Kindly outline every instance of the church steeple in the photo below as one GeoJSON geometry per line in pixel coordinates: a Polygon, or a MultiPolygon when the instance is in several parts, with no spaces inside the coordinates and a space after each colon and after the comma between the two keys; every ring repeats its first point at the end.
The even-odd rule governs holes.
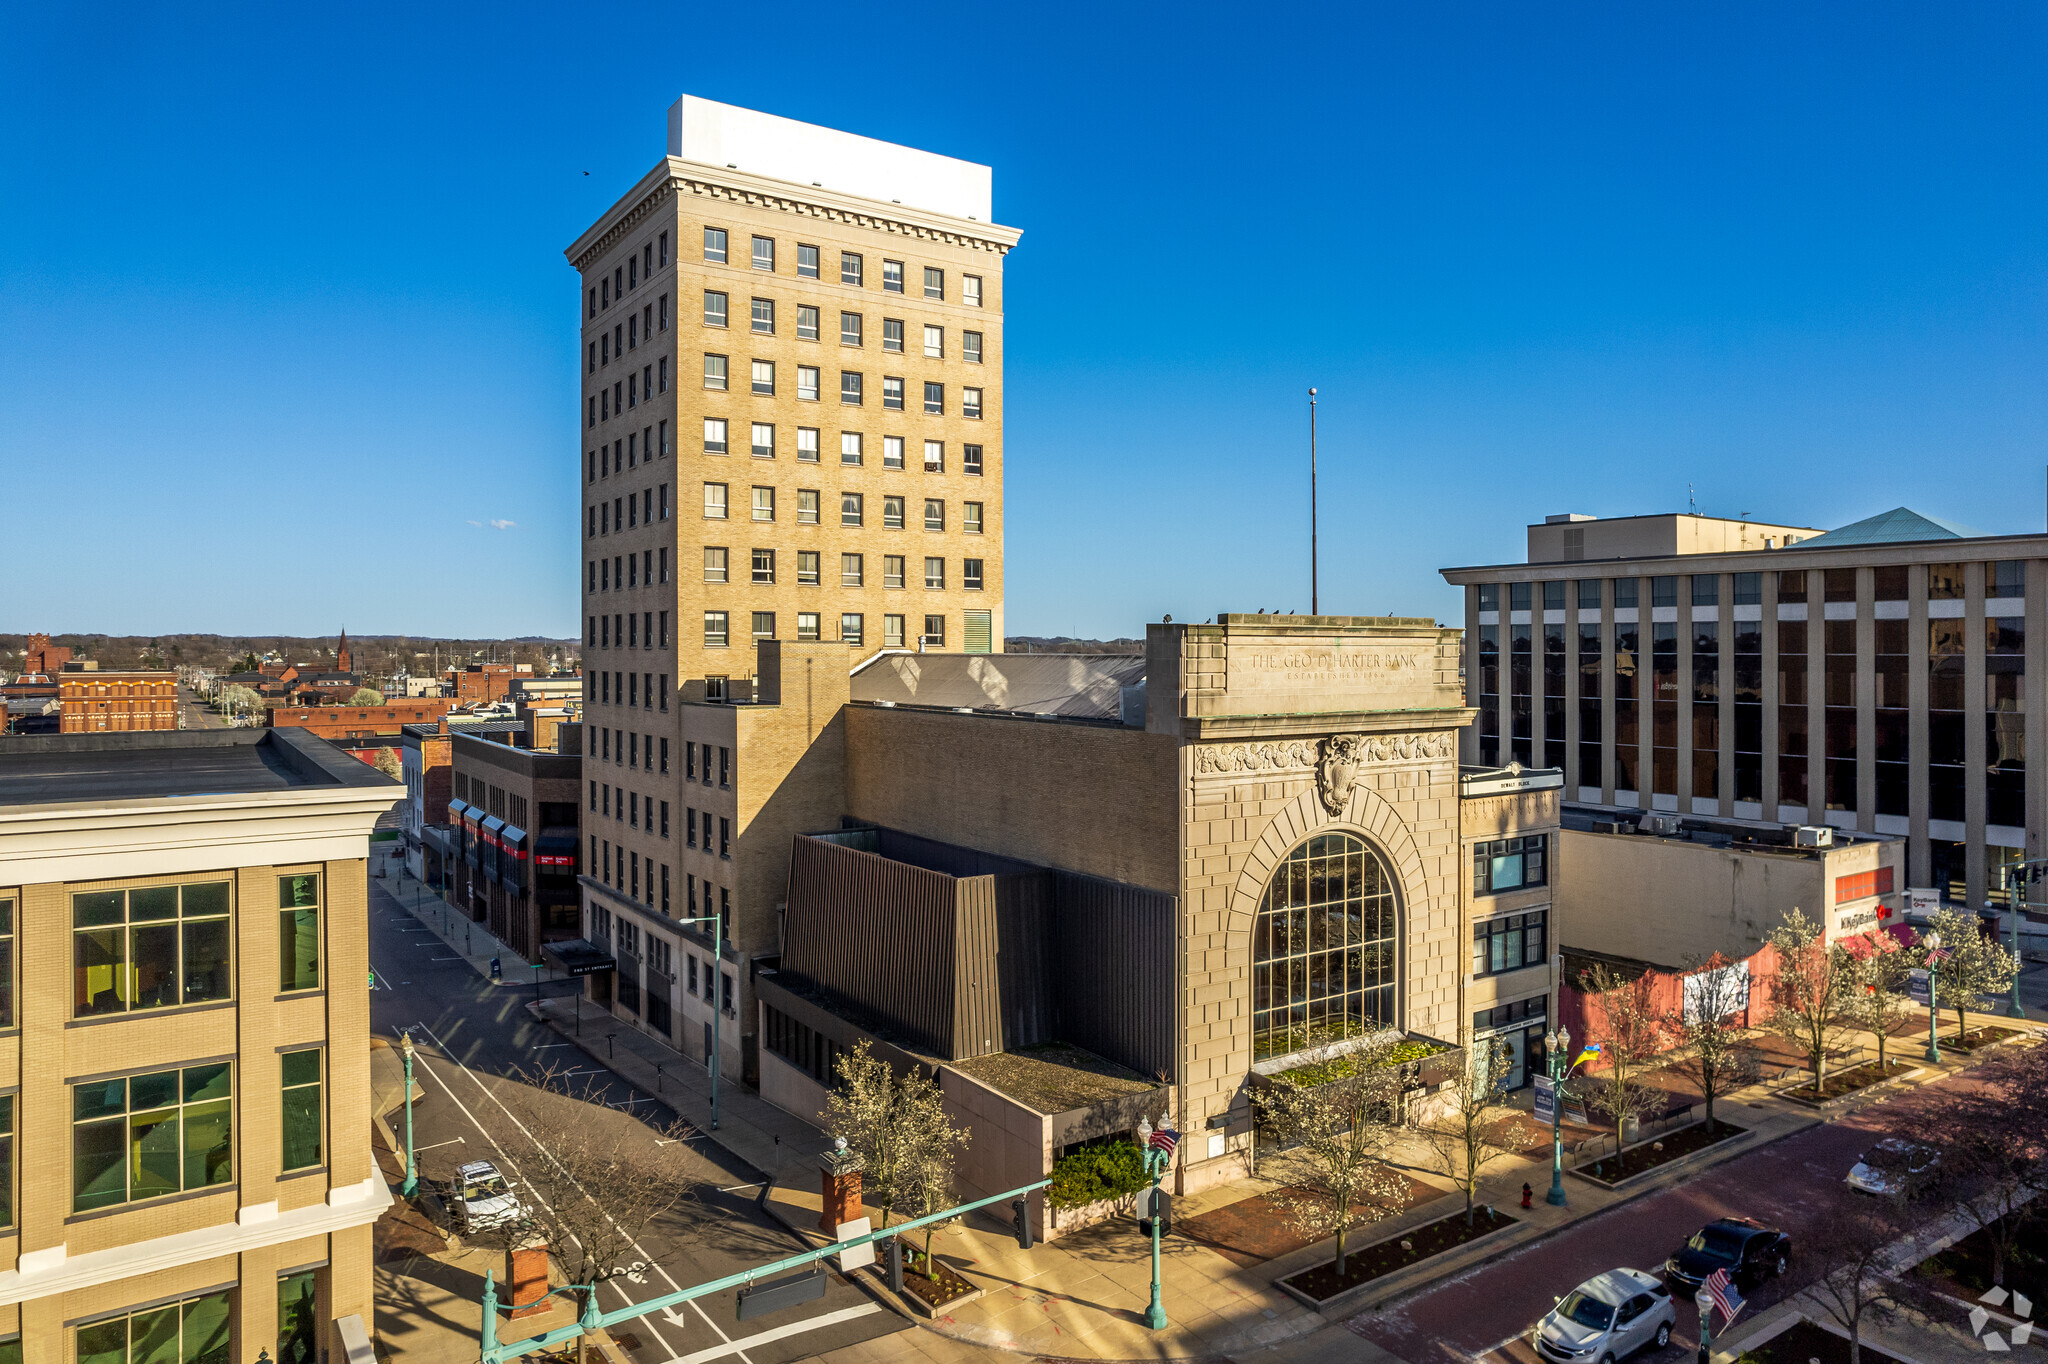
{"type": "Polygon", "coordinates": [[[336,659],[336,670],[345,673],[352,672],[352,659],[345,628],[340,633],[336,659]]]}

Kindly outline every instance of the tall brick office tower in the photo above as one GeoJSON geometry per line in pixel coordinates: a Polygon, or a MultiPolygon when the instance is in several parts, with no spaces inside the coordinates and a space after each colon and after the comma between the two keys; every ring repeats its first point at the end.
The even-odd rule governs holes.
{"type": "MultiPolygon", "coordinates": [[[[680,786],[705,780],[682,750],[683,703],[754,699],[757,640],[773,638],[855,664],[883,649],[994,652],[1003,641],[1003,258],[1021,234],[991,222],[992,176],[988,167],[687,96],[670,108],[667,154],[566,250],[579,275],[585,766],[595,822],[584,883],[634,907],[649,936],[610,937],[665,961],[670,919],[683,917],[712,868],[687,862],[703,797],[680,786]]],[[[773,904],[754,904],[724,893],[733,940],[772,936],[773,904]]],[[[760,763],[720,778],[765,800],[782,779],[760,763]]],[[[723,849],[713,860],[722,884],[735,866],[723,849]]]]}
{"type": "Polygon", "coordinates": [[[670,110],[668,154],[567,250],[581,277],[585,620],[592,724],[604,726],[612,673],[624,679],[627,706],[646,711],[645,688],[710,686],[744,696],[756,638],[843,640],[851,662],[878,648],[999,649],[1002,636],[1002,259],[1020,233],[991,224],[989,168],[686,96],[670,110]]]}

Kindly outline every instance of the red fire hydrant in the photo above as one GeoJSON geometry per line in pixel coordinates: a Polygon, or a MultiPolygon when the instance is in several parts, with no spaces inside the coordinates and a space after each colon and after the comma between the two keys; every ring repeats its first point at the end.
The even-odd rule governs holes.
{"type": "Polygon", "coordinates": [[[1532,1207],[1533,1190],[1530,1184],[1525,1182],[1522,1191],[1521,1207],[1528,1209],[1532,1207]]]}

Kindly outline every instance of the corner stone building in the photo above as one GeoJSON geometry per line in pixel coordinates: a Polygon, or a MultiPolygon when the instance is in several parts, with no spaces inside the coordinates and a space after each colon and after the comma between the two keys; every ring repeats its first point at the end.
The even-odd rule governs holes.
{"type": "MultiPolygon", "coordinates": [[[[1267,624],[1258,617],[1224,616],[1216,627],[1153,627],[1148,636],[1148,676],[1171,680],[1180,705],[1169,710],[1158,690],[1148,700],[1147,730],[1177,739],[1180,926],[1180,1122],[1185,1132],[1228,1110],[1233,1130],[1250,1125],[1241,1092],[1255,1062],[1291,1053],[1290,1032],[1262,1018],[1254,937],[1262,903],[1289,857],[1322,834],[1361,840],[1391,874],[1395,935],[1391,999],[1367,1016],[1404,1032],[1458,1042],[1461,975],[1457,730],[1468,721],[1455,671],[1458,634],[1424,620],[1297,618],[1267,624]]],[[[1199,1188],[1231,1173],[1193,1163],[1183,1184],[1199,1188]]]]}
{"type": "MultiPolygon", "coordinates": [[[[1500,845],[1461,843],[1461,795],[1483,793],[1483,841],[1556,824],[1555,774],[1460,774],[1456,735],[1470,719],[1457,678],[1458,633],[1422,619],[1221,615],[1214,626],[1152,625],[1141,679],[1129,681],[1133,660],[1073,659],[1074,692],[1057,706],[1041,694],[1010,709],[1044,658],[978,660],[927,654],[895,671],[915,684],[914,700],[862,680],[845,706],[841,828],[819,819],[797,835],[780,954],[754,960],[762,1093],[808,1118],[822,1106],[832,1056],[869,1038],[896,1061],[941,1069],[960,1118],[974,1131],[962,1183],[993,1192],[1038,1178],[1076,1139],[1133,1125],[1131,1097],[1146,1089],[1182,1132],[1177,1185],[1186,1192],[1243,1176],[1255,1152],[1252,1086],[1318,1050],[1389,1030],[1451,1046],[1544,1018],[1553,981],[1543,933],[1516,948],[1511,970],[1476,981],[1464,917],[1464,863],[1500,845]],[[1047,1093],[1108,1097],[1046,1105],[1047,1093]]],[[[1527,889],[1489,903],[1535,924],[1548,894],[1527,889]]]]}

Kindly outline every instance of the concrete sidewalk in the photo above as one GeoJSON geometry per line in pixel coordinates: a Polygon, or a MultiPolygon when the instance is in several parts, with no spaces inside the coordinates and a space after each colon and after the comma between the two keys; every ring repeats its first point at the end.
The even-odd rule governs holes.
{"type": "MultiPolygon", "coordinates": [[[[1760,1085],[1719,1099],[1716,1116],[1749,1129],[1745,1135],[1612,1188],[1576,1175],[1567,1175],[1568,1207],[1556,1209],[1541,1201],[1549,1186],[1550,1151],[1500,1159],[1482,1182],[1476,1201],[1495,1205],[1516,1219],[1511,1229],[1382,1278],[1317,1313],[1274,1287],[1273,1280],[1330,1259],[1330,1243],[1311,1244],[1248,1267],[1178,1233],[1169,1239],[1162,1255],[1163,1301],[1171,1326],[1156,1334],[1142,1324],[1150,1286],[1149,1244],[1127,1218],[1074,1232],[1023,1253],[1005,1223],[977,1213],[937,1233],[933,1250],[984,1292],[931,1321],[915,1315],[866,1270],[855,1275],[869,1291],[922,1328],[827,1353],[833,1364],[909,1359],[945,1364],[1016,1354],[1070,1360],[1243,1359],[1254,1355],[1291,1364],[1394,1359],[1342,1326],[1341,1322],[1649,1192],[1679,1183],[1703,1169],[1879,1100],[1883,1093],[1818,1110],[1760,1085]],[[1532,1209],[1518,1206],[1524,1181],[1537,1191],[1532,1209]]],[[[800,1240],[818,1245],[819,1177],[816,1161],[828,1142],[821,1130],[772,1106],[729,1076],[721,1086],[719,1128],[711,1131],[710,1079],[705,1068],[578,997],[558,996],[525,1005],[537,1019],[761,1173],[777,1177],[769,1208],[800,1240]]],[[[525,961],[459,913],[443,914],[435,892],[404,875],[394,858],[385,882],[437,937],[487,979],[492,954],[500,958],[504,989],[531,985],[525,961]]],[[[1389,1239],[1463,1209],[1450,1181],[1429,1171],[1419,1149],[1396,1155],[1404,1171],[1443,1194],[1351,1234],[1353,1249],[1389,1239]]],[[[1177,1224],[1275,1189],[1273,1181],[1256,1177],[1176,1200],[1177,1224]]],[[[1982,1054],[1926,1065],[1908,1083],[1922,1085],[1975,1062],[1982,1054]]],[[[2039,1025],[1973,1014],[1970,1022],[2039,1032],[2039,1025]]],[[[1891,1054],[1917,1062],[1920,1045],[1900,1037],[1891,1054]]]]}
{"type": "Polygon", "coordinates": [[[819,1182],[817,1159],[830,1143],[820,1129],[771,1105],[730,1075],[721,1078],[718,1128],[712,1129],[711,1081],[707,1068],[620,1022],[606,1009],[580,997],[556,996],[526,1006],[531,1014],[627,1082],[667,1106],[693,1128],[764,1175],[774,1174],[780,1183],[816,1189],[819,1182]]]}

